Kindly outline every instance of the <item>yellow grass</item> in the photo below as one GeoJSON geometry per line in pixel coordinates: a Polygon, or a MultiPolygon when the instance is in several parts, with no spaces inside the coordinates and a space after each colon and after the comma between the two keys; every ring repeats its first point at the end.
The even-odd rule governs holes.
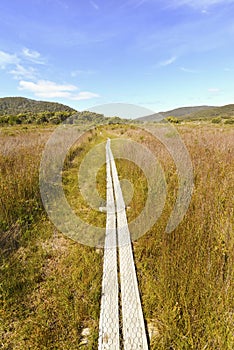
{"type": "MultiPolygon", "coordinates": [[[[190,123],[176,126],[190,153],[194,169],[194,191],[189,208],[182,222],[171,234],[165,234],[165,227],[175,200],[178,183],[175,166],[165,147],[151,137],[147,132],[128,126],[109,126],[101,127],[84,137],[80,150],[68,159],[64,171],[64,182],[68,200],[77,212],[83,207],[83,219],[104,226],[104,216],[90,209],[76,188],[77,204],[71,190],[82,158],[93,145],[104,141],[106,136],[131,138],[145,145],[155,153],[164,170],[168,186],[166,204],[160,218],[150,231],[133,244],[144,313],[151,338],[151,349],[172,350],[232,350],[234,346],[234,241],[232,228],[233,208],[232,196],[233,190],[233,129],[232,125],[201,124],[190,123]]],[[[65,237],[49,222],[41,202],[38,181],[38,172],[41,154],[45,143],[53,128],[1,128],[0,139],[0,245],[1,251],[0,264],[0,347],[5,350],[12,349],[97,349],[97,342],[102,270],[102,250],[83,246],[65,237]],[[87,327],[91,333],[85,337],[84,331],[87,327]]],[[[118,160],[117,165],[121,178],[126,178],[134,184],[134,194],[129,204],[128,217],[130,222],[143,208],[147,192],[144,174],[130,161],[118,160]]],[[[98,173],[98,189],[101,196],[105,198],[105,166],[98,173]]]]}

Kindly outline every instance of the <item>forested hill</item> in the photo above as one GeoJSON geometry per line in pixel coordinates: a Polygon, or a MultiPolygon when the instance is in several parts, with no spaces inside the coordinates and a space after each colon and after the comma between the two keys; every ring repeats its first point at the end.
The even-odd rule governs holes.
{"type": "Polygon", "coordinates": [[[109,118],[97,113],[86,111],[77,112],[77,111],[65,105],[59,103],[33,100],[21,97],[6,97],[4,98],[0,98],[0,126],[22,124],[58,124],[66,120],[70,123],[75,124],[81,124],[90,125],[124,123],[128,121],[117,117],[109,118]]]}
{"type": "Polygon", "coordinates": [[[209,119],[218,118],[229,119],[233,119],[234,115],[234,104],[231,104],[227,105],[218,107],[214,107],[210,109],[206,110],[202,110],[194,112],[195,113],[190,114],[190,119],[194,120],[198,119],[202,120],[209,119]]]}
{"type": "Polygon", "coordinates": [[[31,113],[52,112],[76,112],[75,110],[68,106],[59,103],[34,100],[22,97],[3,97],[5,98],[0,98],[0,115],[16,115],[24,113],[31,113]]]}

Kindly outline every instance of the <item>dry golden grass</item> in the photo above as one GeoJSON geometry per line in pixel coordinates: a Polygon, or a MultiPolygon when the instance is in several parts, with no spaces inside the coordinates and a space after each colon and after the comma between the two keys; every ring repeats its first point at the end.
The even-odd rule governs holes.
{"type": "MultiPolygon", "coordinates": [[[[192,199],[187,213],[177,229],[170,234],[165,234],[165,227],[174,202],[178,185],[176,169],[170,156],[163,145],[156,141],[146,132],[133,127],[121,126],[106,126],[83,138],[82,152],[71,153],[65,167],[66,189],[68,198],[78,212],[81,205],[85,207],[84,216],[89,222],[102,223],[103,217],[86,207],[78,193],[77,204],[73,201],[73,195],[70,188],[75,180],[77,167],[85,153],[95,144],[104,140],[106,136],[131,138],[145,145],[155,153],[163,167],[168,185],[167,201],[161,217],[151,230],[133,245],[144,312],[151,337],[151,349],[172,350],[232,350],[234,346],[234,241],[232,229],[233,207],[232,199],[233,187],[233,129],[232,125],[198,124],[193,123],[176,126],[190,153],[194,168],[194,177],[195,185],[192,199]]],[[[94,248],[85,247],[68,239],[58,232],[48,220],[41,204],[38,182],[38,171],[41,153],[52,128],[1,128],[0,139],[0,234],[1,261],[0,288],[0,347],[5,350],[12,349],[97,349],[97,342],[102,269],[102,253],[94,248]],[[82,332],[89,327],[88,344],[82,332]]],[[[124,160],[116,162],[121,178],[126,178],[134,184],[135,191],[128,213],[129,220],[136,216],[143,206],[147,193],[142,172],[133,164],[124,160]]],[[[101,195],[105,198],[105,168],[98,175],[99,180],[98,189],[101,195]]]]}
{"type": "MultiPolygon", "coordinates": [[[[152,340],[152,349],[232,349],[234,345],[233,323],[234,319],[234,284],[234,241],[232,228],[233,208],[233,128],[220,128],[208,125],[202,126],[180,126],[178,129],[191,155],[194,168],[194,175],[195,187],[189,209],[184,219],[175,231],[171,234],[164,233],[167,216],[167,208],[165,208],[164,214],[154,228],[137,243],[135,252],[146,318],[154,320],[153,324],[159,330],[152,340]]],[[[170,202],[170,192],[173,196],[173,187],[168,190],[170,202]]],[[[172,186],[174,181],[173,174],[171,174],[172,186]]]]}

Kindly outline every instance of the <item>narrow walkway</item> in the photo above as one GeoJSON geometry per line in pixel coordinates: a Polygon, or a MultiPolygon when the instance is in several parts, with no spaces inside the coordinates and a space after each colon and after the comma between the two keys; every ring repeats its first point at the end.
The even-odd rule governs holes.
{"type": "Polygon", "coordinates": [[[105,349],[118,350],[123,347],[124,350],[148,349],[146,333],[139,292],[132,250],[130,235],[128,227],[125,209],[125,205],[119,181],[115,163],[110,146],[110,140],[108,140],[106,146],[107,190],[107,214],[106,233],[104,257],[101,308],[99,328],[99,350],[105,349]],[[118,296],[118,277],[117,246],[118,248],[120,284],[120,292],[122,308],[119,311],[118,296]],[[119,315],[121,315],[122,327],[122,345],[121,347],[119,334],[120,326],[119,315]]]}
{"type": "Polygon", "coordinates": [[[117,260],[117,252],[116,248],[117,244],[116,229],[116,218],[114,196],[111,174],[111,170],[108,147],[106,145],[106,180],[107,184],[106,201],[107,216],[106,221],[106,233],[104,255],[103,277],[102,282],[102,290],[101,307],[99,327],[99,343],[98,350],[111,349],[120,349],[119,338],[119,317],[118,294],[118,283],[117,260]]]}

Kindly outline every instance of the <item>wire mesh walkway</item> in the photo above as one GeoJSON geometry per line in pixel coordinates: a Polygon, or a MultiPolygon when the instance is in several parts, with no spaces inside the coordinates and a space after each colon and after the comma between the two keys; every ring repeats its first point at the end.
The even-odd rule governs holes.
{"type": "Polygon", "coordinates": [[[125,206],[115,163],[110,146],[110,140],[108,140],[106,146],[106,160],[107,192],[107,209],[106,232],[104,256],[101,307],[99,327],[99,341],[98,350],[107,349],[119,349],[123,346],[123,350],[148,349],[146,333],[139,292],[132,250],[130,235],[126,217],[125,206]],[[119,271],[121,302],[122,308],[120,311],[118,300],[118,266],[117,255],[119,258],[119,271]],[[122,344],[120,344],[120,325],[119,315],[121,316],[122,326],[122,344]]]}

